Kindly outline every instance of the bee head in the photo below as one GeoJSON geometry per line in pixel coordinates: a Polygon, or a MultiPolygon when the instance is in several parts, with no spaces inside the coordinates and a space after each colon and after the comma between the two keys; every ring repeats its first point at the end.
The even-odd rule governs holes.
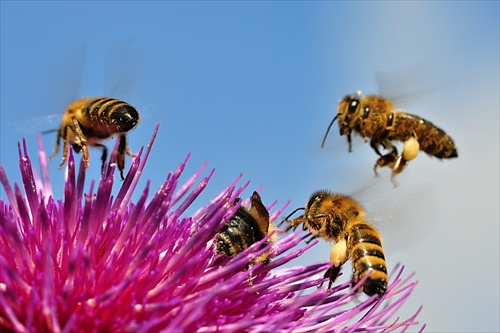
{"type": "Polygon", "coordinates": [[[312,194],[309,199],[305,207],[306,213],[312,210],[315,210],[317,206],[321,204],[325,197],[329,196],[331,194],[327,191],[325,190],[321,190],[312,194]]]}
{"type": "Polygon", "coordinates": [[[323,147],[331,127],[337,118],[339,125],[340,135],[350,135],[353,127],[351,124],[351,122],[355,115],[358,111],[360,103],[361,91],[357,91],[356,94],[350,95],[346,95],[343,99],[339,101],[337,112],[337,115],[333,119],[329,125],[326,132],[322,142],[321,147],[323,147]]]}
{"type": "Polygon", "coordinates": [[[324,217],[329,210],[328,206],[330,205],[332,200],[328,199],[332,197],[332,193],[326,190],[320,190],[313,193],[310,197],[306,205],[305,210],[305,215],[310,219],[314,217],[324,217]]]}
{"type": "Polygon", "coordinates": [[[332,193],[326,190],[321,190],[312,194],[308,201],[305,214],[308,225],[309,228],[319,232],[323,229],[328,230],[322,232],[322,237],[328,240],[338,241],[338,238],[347,223],[348,218],[342,210],[343,206],[343,198],[346,196],[332,193]]]}
{"type": "Polygon", "coordinates": [[[359,95],[346,95],[340,102],[338,106],[338,113],[339,123],[340,135],[347,135],[351,133],[353,127],[351,123],[354,118],[358,112],[360,104],[360,99],[359,95]]]}
{"type": "Polygon", "coordinates": [[[348,219],[357,218],[360,216],[364,216],[364,210],[358,202],[349,196],[338,193],[333,193],[327,190],[320,190],[312,194],[306,206],[306,216],[315,216],[332,214],[332,212],[337,212],[333,215],[343,216],[343,219],[348,219]]]}

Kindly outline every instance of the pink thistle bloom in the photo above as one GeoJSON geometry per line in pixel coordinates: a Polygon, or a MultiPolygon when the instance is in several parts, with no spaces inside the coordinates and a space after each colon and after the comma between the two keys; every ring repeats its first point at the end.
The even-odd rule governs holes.
{"type": "MultiPolygon", "coordinates": [[[[150,184],[146,186],[137,202],[130,202],[158,131],[158,124],[149,145],[132,162],[129,172],[116,197],[112,196],[114,165],[109,166],[95,189],[92,181],[88,192],[84,194],[85,171],[81,163],[77,174],[73,154],[69,154],[63,200],[52,198],[46,155],[40,142],[39,153],[42,178],[35,175],[24,141],[19,147],[19,159],[24,193],[16,183],[12,189],[4,169],[0,164],[0,181],[5,189],[7,201],[0,199],[0,330],[22,332],[120,332],[124,331],[203,332],[289,332],[309,332],[402,331],[415,324],[418,311],[406,320],[397,317],[397,312],[416,286],[413,275],[402,279],[403,268],[394,272],[384,297],[373,296],[359,302],[357,288],[347,283],[337,285],[330,291],[318,287],[324,280],[323,275],[330,263],[312,264],[305,267],[282,268],[317,243],[301,247],[303,237],[291,234],[261,249],[270,235],[234,257],[223,258],[215,252],[213,244],[217,232],[239,207],[233,204],[247,185],[236,187],[237,180],[191,216],[184,216],[185,211],[209,183],[213,170],[198,182],[204,166],[183,185],[177,184],[187,162],[187,158],[168,177],[149,200],[150,184]],[[268,250],[272,261],[267,264],[258,263],[247,269],[248,263],[268,250]],[[252,284],[248,281],[251,270],[252,284]]],[[[286,206],[271,213],[271,220],[276,220],[286,206]]]]}

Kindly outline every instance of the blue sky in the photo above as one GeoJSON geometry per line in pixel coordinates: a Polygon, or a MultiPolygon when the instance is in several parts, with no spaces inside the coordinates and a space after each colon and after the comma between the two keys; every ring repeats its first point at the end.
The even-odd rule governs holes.
{"type": "MultiPolygon", "coordinates": [[[[429,331],[498,331],[499,295],[499,28],[499,2],[70,2],[1,2],[0,161],[12,181],[19,181],[17,142],[25,137],[33,159],[36,155],[36,132],[55,128],[67,104],[79,97],[109,95],[126,100],[141,110],[141,124],[128,135],[133,152],[148,142],[156,122],[162,123],[142,181],[150,179],[155,189],[188,153],[192,153],[185,176],[195,172],[206,160],[216,171],[204,195],[195,204],[202,205],[242,173],[251,182],[246,194],[261,186],[264,202],[292,200],[288,210],[304,205],[309,195],[320,187],[350,194],[361,190],[366,209],[393,222],[383,229],[384,218],[379,218],[390,266],[403,261],[408,272],[416,271],[420,284],[404,311],[412,312],[420,304],[425,305],[419,319],[427,323],[429,331]],[[422,90],[404,108],[437,124],[455,138],[460,158],[441,162],[422,153],[398,179],[400,187],[393,189],[386,169],[381,179],[374,179],[372,169],[376,156],[362,140],[355,137],[354,152],[349,155],[344,137],[339,137],[335,126],[323,150],[319,144],[336,110],[338,99],[359,89],[367,93],[382,91],[395,95],[422,90]],[[381,87],[377,85],[376,72],[393,74],[400,79],[381,87]]],[[[295,264],[328,260],[329,245],[321,243],[295,264]]],[[[63,171],[57,169],[61,156],[51,162],[51,178],[56,199],[62,197],[63,171]]],[[[99,178],[99,152],[91,149],[89,178],[99,178]]],[[[55,136],[46,134],[43,139],[46,150],[52,152],[55,136]]],[[[349,273],[349,263],[343,271],[349,273]]]]}

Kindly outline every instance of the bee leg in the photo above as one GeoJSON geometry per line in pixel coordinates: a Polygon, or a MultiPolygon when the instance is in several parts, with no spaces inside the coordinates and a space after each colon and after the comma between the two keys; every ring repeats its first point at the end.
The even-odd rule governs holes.
{"type": "Polygon", "coordinates": [[[67,141],[64,141],[63,148],[63,152],[62,161],[59,165],[58,168],[61,169],[65,164],[67,160],[69,149],[69,145],[67,141]]]}
{"type": "MultiPolygon", "coordinates": [[[[289,218],[294,215],[297,211],[301,210],[305,210],[305,208],[301,207],[296,209],[292,212],[280,222],[278,226],[281,226],[283,223],[288,222],[289,222],[289,218]]],[[[302,222],[304,217],[303,215],[298,218],[299,219],[303,219],[301,220],[302,222]]],[[[287,230],[287,231],[291,229],[293,226],[292,224],[292,227],[289,227],[287,230]]],[[[298,225],[299,223],[294,224],[294,225],[298,225]]],[[[291,223],[293,224],[293,223],[293,219],[291,223]]]]}
{"type": "MultiPolygon", "coordinates": [[[[247,282],[249,286],[253,286],[253,276],[252,271],[251,269],[254,263],[252,262],[247,265],[248,274],[247,281],[247,282]]],[[[254,294],[259,295],[259,292],[257,291],[254,292],[256,293],[254,294]]]]}
{"type": "Polygon", "coordinates": [[[85,169],[88,169],[89,163],[89,156],[85,138],[78,122],[76,118],[72,116],[72,125],[74,125],[70,128],[75,132],[75,143],[73,144],[73,148],[74,148],[76,152],[82,151],[85,169]]]}
{"type": "Polygon", "coordinates": [[[247,265],[248,274],[247,281],[247,282],[249,286],[252,286],[253,284],[253,280],[252,282],[253,276],[251,268],[253,267],[253,262],[252,262],[247,265]]]}
{"type": "Polygon", "coordinates": [[[104,174],[104,166],[107,159],[107,148],[105,145],[98,143],[97,143],[92,146],[99,148],[100,149],[102,149],[102,153],[101,160],[102,164],[101,169],[101,174],[104,174]]]}
{"type": "Polygon", "coordinates": [[[392,167],[392,169],[391,180],[394,185],[394,187],[397,187],[399,185],[397,181],[396,180],[396,176],[402,172],[407,163],[407,162],[401,154],[400,156],[398,156],[392,167]]]}
{"type": "Polygon", "coordinates": [[[133,158],[134,157],[136,157],[137,156],[130,151],[130,147],[126,143],[126,134],[121,134],[120,136],[120,140],[123,140],[124,146],[125,144],[124,153],[133,158]]]}
{"type": "Polygon", "coordinates": [[[287,219],[283,219],[278,225],[278,227],[280,227],[284,224],[288,222],[288,220],[287,219]]]}
{"type": "Polygon", "coordinates": [[[370,145],[373,150],[378,154],[376,155],[382,156],[382,155],[378,148],[379,144],[379,141],[373,138],[370,141],[370,145]]]}
{"type": "Polygon", "coordinates": [[[329,277],[330,279],[329,283],[328,290],[330,290],[333,283],[337,277],[340,271],[340,267],[346,262],[347,258],[347,244],[346,239],[342,239],[342,240],[336,243],[332,248],[330,254],[330,261],[333,265],[327,271],[324,276],[325,278],[329,277]]]}
{"type": "Polygon", "coordinates": [[[404,168],[407,162],[403,157],[401,154],[400,156],[398,156],[394,164],[393,163],[393,168],[392,177],[394,177],[403,171],[404,168]]]}
{"type": "MultiPolygon", "coordinates": [[[[331,288],[334,282],[338,276],[340,272],[341,266],[335,266],[333,265],[329,268],[328,268],[324,275],[324,278],[329,278],[328,291],[332,289],[331,288]]],[[[319,287],[321,287],[323,283],[321,283],[319,287]]]]}
{"type": "Polygon", "coordinates": [[[412,136],[407,140],[404,143],[402,154],[398,156],[392,167],[392,177],[393,183],[397,184],[395,181],[395,177],[402,172],[408,161],[410,161],[417,157],[420,149],[419,143],[416,137],[412,136]]]}
{"type": "Polygon", "coordinates": [[[121,134],[119,139],[119,143],[117,157],[117,163],[120,174],[121,180],[124,181],[123,170],[124,170],[125,162],[125,153],[129,154],[128,147],[126,141],[126,136],[125,134],[121,134]]]}
{"type": "MultiPolygon", "coordinates": [[[[291,223],[287,225],[284,231],[287,232],[291,230],[294,227],[291,223]]],[[[291,222],[287,219],[283,219],[278,225],[278,227],[281,227],[283,224],[291,222]]]]}
{"type": "MultiPolygon", "coordinates": [[[[286,233],[292,229],[295,231],[298,226],[306,221],[304,217],[302,216],[298,218],[292,220],[285,230],[286,233]]],[[[306,230],[305,225],[303,225],[303,230],[306,230]]]]}
{"type": "Polygon", "coordinates": [[[319,237],[320,236],[314,235],[311,234],[309,239],[306,239],[305,242],[307,244],[311,243],[311,242],[319,237]]]}
{"type": "Polygon", "coordinates": [[[81,147],[83,158],[85,170],[88,169],[89,165],[89,155],[87,147],[87,145],[85,144],[81,146],[81,147]]]}
{"type": "Polygon", "coordinates": [[[57,132],[57,135],[56,142],[53,154],[49,156],[49,159],[53,159],[59,153],[60,147],[60,142],[62,135],[61,130],[60,128],[57,132]]]}
{"type": "Polygon", "coordinates": [[[380,167],[388,166],[393,167],[393,166],[396,161],[398,157],[398,153],[396,148],[394,146],[392,150],[390,153],[389,153],[380,157],[376,162],[374,166],[374,168],[375,176],[378,177],[379,176],[377,170],[380,167]]]}
{"type": "Polygon", "coordinates": [[[125,153],[130,157],[134,158],[135,157],[137,156],[131,152],[129,146],[127,145],[125,153]]]}
{"type": "Polygon", "coordinates": [[[67,139],[66,141],[67,133],[67,126],[63,126],[65,127],[61,131],[61,127],[58,131],[54,153],[48,158],[50,159],[54,158],[58,153],[60,148],[60,141],[62,137],[63,139],[63,152],[62,161],[57,168],[61,169],[65,164],[66,163],[69,150],[69,145],[67,139]]]}

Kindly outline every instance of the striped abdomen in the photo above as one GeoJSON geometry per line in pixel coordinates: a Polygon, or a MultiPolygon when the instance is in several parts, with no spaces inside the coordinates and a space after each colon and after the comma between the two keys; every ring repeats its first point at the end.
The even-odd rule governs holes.
{"type": "Polygon", "coordinates": [[[348,229],[347,250],[352,262],[354,275],[354,282],[356,283],[362,279],[365,275],[371,271],[371,275],[368,277],[363,286],[363,291],[368,295],[378,294],[383,295],[386,290],[388,282],[387,269],[383,250],[381,244],[381,238],[377,230],[370,225],[364,222],[357,222],[348,229]]]}
{"type": "Polygon", "coordinates": [[[236,213],[223,227],[216,236],[216,243],[215,248],[217,253],[227,256],[233,256],[243,251],[255,243],[263,239],[265,236],[260,230],[257,221],[249,214],[245,208],[240,207],[236,213]]]}
{"type": "Polygon", "coordinates": [[[139,113],[134,107],[127,103],[117,99],[105,97],[98,97],[96,98],[83,99],[75,103],[76,105],[80,103],[82,112],[87,121],[86,125],[82,127],[83,132],[88,131],[87,135],[101,138],[105,138],[117,133],[125,133],[132,129],[139,121],[139,113]]]}
{"type": "Polygon", "coordinates": [[[392,140],[406,141],[415,134],[420,145],[420,149],[432,156],[439,158],[452,158],[458,156],[456,148],[454,143],[450,136],[446,134],[443,130],[436,126],[432,123],[418,116],[403,112],[394,112],[389,116],[388,123],[389,128],[392,121],[393,130],[388,133],[387,139],[392,140]]]}

